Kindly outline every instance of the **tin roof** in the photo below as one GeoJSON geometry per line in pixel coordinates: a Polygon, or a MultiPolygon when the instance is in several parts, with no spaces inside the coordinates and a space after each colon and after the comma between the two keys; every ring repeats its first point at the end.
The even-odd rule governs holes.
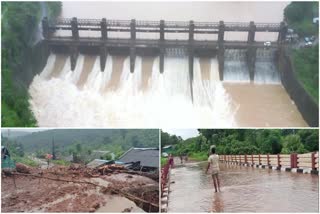
{"type": "Polygon", "coordinates": [[[140,161],[140,165],[142,166],[149,167],[154,167],[159,168],[159,149],[155,148],[131,148],[119,158],[119,161],[126,163],[131,162],[135,162],[140,161]]]}
{"type": "Polygon", "coordinates": [[[91,168],[95,168],[103,165],[111,161],[108,160],[96,159],[87,164],[87,167],[91,168]]]}

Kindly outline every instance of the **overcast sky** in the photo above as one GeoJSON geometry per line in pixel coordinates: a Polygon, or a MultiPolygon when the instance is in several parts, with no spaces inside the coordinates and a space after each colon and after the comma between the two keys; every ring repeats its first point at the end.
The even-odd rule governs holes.
{"type": "Polygon", "coordinates": [[[193,137],[195,137],[199,135],[199,133],[197,129],[162,129],[163,131],[173,135],[173,134],[177,136],[181,136],[183,139],[187,139],[193,137]]]}

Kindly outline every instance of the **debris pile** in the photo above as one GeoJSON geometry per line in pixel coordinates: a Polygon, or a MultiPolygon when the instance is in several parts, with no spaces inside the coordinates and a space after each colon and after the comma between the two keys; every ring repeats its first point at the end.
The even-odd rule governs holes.
{"type": "MultiPolygon", "coordinates": [[[[106,165],[95,168],[89,168],[84,165],[77,164],[73,164],[69,166],[54,166],[48,169],[42,169],[29,167],[22,164],[17,164],[16,171],[11,173],[10,176],[2,174],[2,181],[1,185],[2,193],[2,212],[18,212],[22,211],[27,212],[94,212],[107,204],[111,200],[113,196],[120,196],[132,201],[146,212],[159,212],[159,192],[157,175],[149,173],[145,173],[128,170],[124,166],[115,164],[106,165]]],[[[130,207],[124,207],[120,212],[124,212],[134,209],[131,205],[130,207]]]]}

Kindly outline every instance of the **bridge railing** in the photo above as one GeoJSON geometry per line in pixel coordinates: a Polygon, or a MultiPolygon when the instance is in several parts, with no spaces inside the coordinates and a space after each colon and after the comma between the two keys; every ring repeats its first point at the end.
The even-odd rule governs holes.
{"type": "Polygon", "coordinates": [[[241,164],[263,165],[267,166],[284,167],[292,168],[305,169],[319,170],[319,152],[312,152],[314,153],[298,154],[295,153],[291,154],[278,154],[274,155],[266,154],[239,155],[219,155],[219,160],[223,162],[229,162],[241,164]]]}
{"type": "Polygon", "coordinates": [[[168,157],[167,163],[161,168],[161,197],[164,192],[164,189],[167,184],[168,180],[169,172],[170,168],[169,159],[168,157]]]}
{"type": "MultiPolygon", "coordinates": [[[[231,30],[241,30],[247,31],[250,27],[250,22],[223,22],[226,31],[231,30]]],[[[279,31],[281,25],[278,23],[254,23],[256,30],[261,31],[279,31]]],[[[185,29],[190,27],[190,21],[165,21],[164,24],[165,28],[185,29]]],[[[194,29],[219,29],[219,22],[194,22],[194,29]]],[[[136,20],[136,27],[155,28],[160,28],[160,21],[136,20]]],[[[130,27],[131,20],[116,20],[106,19],[107,26],[114,27],[130,27]]],[[[81,26],[100,26],[101,23],[101,19],[77,19],[78,25],[81,26]]],[[[64,26],[71,26],[72,18],[58,18],[55,22],[51,24],[51,27],[64,26]]]]}

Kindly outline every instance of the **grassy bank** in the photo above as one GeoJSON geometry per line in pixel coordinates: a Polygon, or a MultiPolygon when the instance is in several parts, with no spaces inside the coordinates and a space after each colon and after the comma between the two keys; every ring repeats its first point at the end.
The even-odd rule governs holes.
{"type": "Polygon", "coordinates": [[[206,152],[193,152],[189,154],[189,158],[190,160],[199,161],[204,161],[208,159],[208,153],[206,152]]]}
{"type": "MultiPolygon", "coordinates": [[[[2,127],[31,127],[36,126],[36,121],[29,107],[29,96],[26,88],[19,85],[14,80],[13,73],[23,73],[25,68],[23,64],[27,55],[31,53],[27,52],[31,47],[32,39],[40,21],[41,13],[41,7],[40,2],[2,2],[2,18],[1,16],[2,30],[2,47],[1,56],[2,60],[1,69],[1,90],[2,92],[1,97],[2,101],[1,105],[2,109],[1,120],[2,127]]],[[[61,2],[46,2],[49,16],[57,16],[61,10],[61,2]]]]}
{"type": "Polygon", "coordinates": [[[51,162],[56,165],[68,166],[71,165],[71,162],[63,160],[52,160],[51,162]]]}
{"type": "Polygon", "coordinates": [[[165,165],[167,163],[168,159],[169,158],[161,157],[161,167],[165,165]]]}
{"type": "Polygon", "coordinates": [[[319,64],[319,45],[313,46],[315,47],[296,50],[293,53],[293,62],[295,69],[295,73],[298,78],[298,79],[302,84],[305,89],[317,104],[319,103],[319,70],[318,72],[319,64]]]}
{"type": "Polygon", "coordinates": [[[33,167],[37,167],[38,165],[39,164],[35,161],[29,158],[24,156],[24,157],[17,156],[13,156],[12,159],[13,160],[17,163],[17,162],[33,167]]]}
{"type": "MultiPolygon", "coordinates": [[[[295,72],[298,79],[302,84],[304,88],[317,104],[319,103],[319,85],[318,81],[319,75],[318,67],[319,65],[318,58],[319,46],[318,45],[308,48],[304,48],[294,51],[292,55],[295,72]]],[[[292,28],[300,37],[311,36],[319,37],[319,29],[318,24],[313,23],[313,18],[320,16],[319,15],[319,9],[318,11],[319,3],[317,2],[292,2],[285,8],[284,13],[285,20],[287,21],[289,28],[292,28]]]]}

